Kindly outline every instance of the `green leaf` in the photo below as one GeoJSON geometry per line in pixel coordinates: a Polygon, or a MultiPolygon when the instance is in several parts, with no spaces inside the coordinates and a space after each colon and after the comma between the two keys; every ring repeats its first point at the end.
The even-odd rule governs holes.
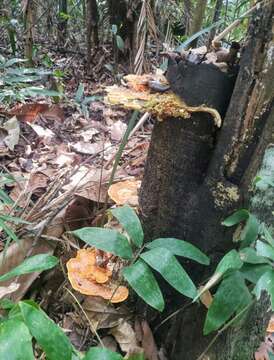
{"type": "Polygon", "coordinates": [[[117,353],[111,351],[105,348],[95,347],[94,347],[90,349],[82,360],[97,360],[95,359],[102,360],[123,360],[123,357],[117,353]]]}
{"type": "Polygon", "coordinates": [[[0,215],[0,219],[2,219],[4,221],[12,222],[16,224],[27,224],[27,225],[31,224],[31,223],[22,219],[21,218],[8,215],[0,215]]]}
{"type": "Polygon", "coordinates": [[[274,261],[274,248],[271,246],[259,240],[256,243],[256,245],[257,255],[260,256],[268,258],[274,261]]]}
{"type": "Polygon", "coordinates": [[[243,264],[237,251],[236,250],[232,250],[226,254],[221,260],[218,265],[213,275],[202,289],[194,299],[193,302],[197,300],[200,296],[219,282],[222,277],[229,271],[235,270],[239,270],[242,266],[243,264]]]}
{"type": "Polygon", "coordinates": [[[161,291],[155,278],[153,274],[145,262],[140,259],[134,264],[128,267],[125,267],[122,271],[123,275],[127,281],[130,285],[141,298],[149,305],[157,310],[162,311],[165,305],[163,297],[161,291]]]}
{"type": "Polygon", "coordinates": [[[113,215],[120,223],[126,231],[133,242],[137,247],[141,248],[143,243],[144,235],[142,227],[139,219],[134,210],[130,207],[126,205],[125,206],[116,208],[117,209],[112,209],[111,212],[113,215]]]}
{"type": "Polygon", "coordinates": [[[262,232],[265,239],[274,249],[274,239],[271,234],[269,230],[268,229],[264,223],[262,227],[262,232]]]}
{"type": "Polygon", "coordinates": [[[243,263],[240,258],[239,254],[236,250],[232,250],[226,254],[222,259],[218,265],[215,272],[223,275],[229,270],[237,270],[241,268],[243,264],[243,263]]]}
{"type": "Polygon", "coordinates": [[[168,250],[164,248],[155,248],[151,250],[140,255],[141,258],[151,267],[160,273],[167,282],[179,292],[184,295],[193,299],[196,296],[197,292],[196,288],[191,279],[172,253],[168,250]]]}
{"type": "Polygon", "coordinates": [[[77,91],[75,95],[75,100],[77,103],[81,103],[82,97],[83,99],[84,91],[84,84],[82,83],[80,83],[78,87],[77,91]]]}
{"type": "Polygon", "coordinates": [[[0,300],[0,308],[7,310],[8,310],[12,309],[15,305],[16,304],[12,301],[8,299],[4,299],[6,298],[0,300]]]}
{"type": "Polygon", "coordinates": [[[268,352],[269,360],[274,360],[274,355],[273,354],[268,352]]]}
{"type": "Polygon", "coordinates": [[[242,209],[235,212],[230,216],[225,219],[222,223],[222,225],[227,226],[225,227],[230,227],[235,225],[243,221],[249,220],[248,219],[250,214],[248,210],[244,209],[242,209]]]}
{"type": "Polygon", "coordinates": [[[0,189],[0,200],[2,200],[4,204],[12,205],[14,203],[12,199],[8,196],[4,190],[0,189]]]}
{"type": "Polygon", "coordinates": [[[273,268],[269,265],[265,264],[252,265],[254,264],[244,264],[242,268],[241,267],[241,272],[245,279],[250,282],[254,284],[257,284],[258,281],[263,274],[268,271],[272,269],[273,268]]]}
{"type": "Polygon", "coordinates": [[[45,89],[46,88],[32,87],[27,87],[29,88],[21,89],[19,93],[25,96],[37,96],[35,95],[41,96],[58,97],[62,97],[63,95],[63,94],[57,91],[45,89]]]}
{"type": "Polygon", "coordinates": [[[72,233],[86,243],[92,246],[101,250],[109,252],[115,255],[125,259],[131,259],[133,255],[132,250],[128,241],[126,237],[114,230],[110,229],[106,229],[94,227],[87,227],[85,228],[79,229],[72,232],[72,233]]]}
{"type": "Polygon", "coordinates": [[[123,51],[125,46],[124,43],[123,39],[120,37],[122,36],[116,35],[116,43],[119,50],[123,51]]]}
{"type": "Polygon", "coordinates": [[[118,28],[116,24],[113,24],[111,28],[111,32],[115,35],[117,34],[118,28]]]}
{"type": "Polygon", "coordinates": [[[25,322],[30,332],[36,340],[45,353],[48,360],[71,360],[72,354],[72,348],[71,344],[69,340],[61,329],[41,310],[33,306],[26,302],[22,301],[18,303],[25,322]]]}
{"type": "Polygon", "coordinates": [[[50,269],[56,266],[59,260],[55,257],[48,254],[38,254],[40,255],[35,255],[26,259],[19,265],[6,274],[0,276],[0,281],[4,281],[8,280],[13,277],[29,273],[36,272],[44,271],[45,270],[50,269]]]}
{"type": "Polygon", "coordinates": [[[5,221],[2,220],[0,216],[0,228],[2,228],[11,239],[17,242],[18,242],[19,239],[18,238],[12,229],[7,225],[6,225],[5,221]]]}
{"type": "MultiPolygon", "coordinates": [[[[239,254],[240,254],[240,257],[243,262],[253,264],[260,264],[269,263],[269,262],[266,258],[261,256],[257,253],[256,253],[255,249],[249,247],[241,250],[239,254]]],[[[274,253],[274,250],[273,251],[274,253]]]]}
{"type": "Polygon", "coordinates": [[[144,353],[142,352],[143,353],[138,353],[130,354],[127,359],[128,360],[146,360],[145,357],[144,353]]]}
{"type": "Polygon", "coordinates": [[[82,103],[83,105],[87,105],[91,103],[92,102],[99,100],[102,100],[102,97],[101,96],[97,96],[93,95],[95,96],[88,96],[84,98],[82,103]]]}
{"type": "Polygon", "coordinates": [[[198,248],[191,244],[183,240],[181,240],[174,238],[161,238],[154,240],[145,246],[148,247],[146,248],[153,249],[159,247],[167,249],[174,255],[180,256],[193,260],[197,262],[205,265],[209,265],[210,261],[210,259],[198,249],[198,248]]]}
{"type": "Polygon", "coordinates": [[[26,59],[14,58],[13,58],[9,60],[5,63],[5,66],[6,68],[11,66],[15,64],[22,63],[27,61],[26,59]]]}
{"type": "Polygon", "coordinates": [[[270,296],[271,300],[272,310],[274,310],[274,270],[270,270],[263,274],[260,279],[259,279],[253,292],[259,301],[261,294],[262,290],[266,290],[270,296]]]}
{"type": "Polygon", "coordinates": [[[27,327],[23,322],[18,319],[9,319],[11,320],[4,321],[0,323],[0,360],[36,360],[33,354],[32,343],[32,338],[29,331],[27,327]]]}
{"type": "Polygon", "coordinates": [[[254,215],[250,214],[248,219],[243,230],[241,234],[242,247],[246,247],[253,243],[256,240],[258,236],[259,230],[259,223],[257,219],[254,215]]]}
{"type": "Polygon", "coordinates": [[[208,311],[204,327],[204,335],[207,335],[213,331],[215,331],[225,324],[226,321],[230,319],[233,315],[238,313],[246,307],[252,300],[251,295],[240,272],[236,271],[231,274],[225,278],[220,285],[215,295],[212,303],[208,311]]]}

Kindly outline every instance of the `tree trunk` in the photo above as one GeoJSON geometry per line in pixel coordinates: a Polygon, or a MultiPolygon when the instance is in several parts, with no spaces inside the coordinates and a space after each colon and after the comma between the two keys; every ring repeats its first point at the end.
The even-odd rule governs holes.
{"type": "Polygon", "coordinates": [[[67,37],[67,17],[66,19],[67,11],[67,0],[59,0],[59,5],[58,24],[57,29],[58,27],[57,38],[58,46],[61,47],[65,46],[66,41],[67,37]]]}
{"type": "Polygon", "coordinates": [[[24,54],[30,65],[34,64],[33,63],[33,40],[34,24],[35,12],[35,8],[33,0],[28,0],[25,10],[25,17],[24,15],[25,23],[25,37],[24,54]]]}
{"type": "Polygon", "coordinates": [[[86,38],[87,44],[87,71],[90,72],[91,68],[91,55],[92,43],[95,47],[99,45],[98,25],[99,15],[98,11],[97,2],[96,0],[87,0],[86,6],[87,14],[86,26],[87,28],[87,40],[86,38]]]}
{"type": "MultiPolygon", "coordinates": [[[[213,24],[220,20],[221,12],[223,4],[223,0],[216,0],[216,1],[213,18],[212,22],[213,24]]],[[[213,39],[216,33],[217,28],[215,27],[209,32],[208,46],[210,46],[213,39]]]]}
{"type": "MultiPolygon", "coordinates": [[[[208,268],[185,264],[194,281],[201,282],[211,274],[220,258],[233,246],[231,230],[221,226],[221,221],[233,211],[247,203],[247,191],[261,161],[266,148],[273,139],[274,122],[273,97],[273,85],[274,77],[272,27],[274,6],[273,2],[257,10],[250,25],[247,39],[241,60],[239,73],[222,128],[217,131],[210,116],[201,113],[192,115],[190,119],[171,119],[155,125],[153,133],[140,195],[140,203],[147,239],[166,236],[181,238],[198,246],[211,257],[212,267],[208,268]]],[[[169,68],[167,76],[172,80],[172,88],[191,105],[206,103],[224,113],[229,92],[226,84],[219,81],[213,86],[214,81],[212,71],[208,71],[208,78],[202,77],[202,64],[191,71],[191,66],[181,63],[177,66],[174,62],[169,68]],[[215,96],[213,91],[216,84],[218,85],[215,96]]],[[[207,346],[212,337],[204,337],[202,333],[205,311],[202,306],[194,304],[173,320],[169,334],[164,340],[171,360],[181,359],[196,360],[207,346]]],[[[217,351],[215,346],[207,359],[248,360],[253,357],[239,357],[233,349],[226,347],[233,341],[226,336],[235,336],[230,332],[224,335],[222,345],[217,351]]],[[[246,348],[250,347],[250,352],[254,351],[254,332],[245,330],[247,344],[246,348]]],[[[257,321],[259,336],[263,332],[265,323],[257,321]]],[[[182,302],[178,297],[174,300],[168,299],[172,306],[176,300],[182,302]]],[[[255,347],[261,339],[257,336],[255,347]]]]}
{"type": "MultiPolygon", "coordinates": [[[[207,0],[198,0],[196,4],[196,6],[194,12],[193,11],[194,16],[192,21],[190,34],[192,35],[196,33],[200,30],[202,26],[206,8],[207,4],[207,0]]],[[[191,45],[194,47],[195,47],[197,40],[194,40],[191,45]]]]}

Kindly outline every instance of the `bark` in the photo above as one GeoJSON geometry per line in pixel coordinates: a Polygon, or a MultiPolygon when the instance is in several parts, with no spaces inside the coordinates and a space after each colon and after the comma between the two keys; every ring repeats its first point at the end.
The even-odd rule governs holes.
{"type": "Polygon", "coordinates": [[[24,54],[26,59],[28,59],[29,64],[32,65],[33,61],[33,40],[34,26],[35,12],[35,8],[33,0],[28,0],[25,11],[25,37],[24,54]]]}
{"type": "MultiPolygon", "coordinates": [[[[233,245],[231,231],[221,226],[221,221],[233,211],[247,204],[247,191],[251,181],[257,170],[267,146],[273,138],[274,121],[273,116],[273,46],[272,33],[274,4],[270,3],[263,8],[258,9],[251,22],[245,47],[242,55],[239,73],[221,131],[215,129],[210,118],[203,114],[197,114],[186,120],[178,119],[171,119],[162,123],[157,123],[154,128],[140,196],[140,202],[147,239],[165,236],[181,238],[198,246],[211,257],[212,268],[208,268],[185,264],[194,281],[203,281],[212,271],[218,261],[233,245]]],[[[211,338],[202,336],[202,330],[205,314],[204,308],[194,304],[174,319],[165,344],[172,360],[180,359],[195,360],[204,351],[211,338]]],[[[192,105],[197,104],[201,87],[204,95],[202,103],[207,103],[225,114],[225,101],[219,96],[214,96],[214,88],[217,84],[219,94],[227,90],[227,85],[218,82],[201,80],[201,69],[182,86],[180,78],[186,80],[188,72],[182,64],[177,65],[173,63],[168,72],[174,91],[192,105]]],[[[241,358],[227,346],[235,336],[230,333],[224,335],[219,352],[218,359],[233,360],[252,358],[241,358]]],[[[245,347],[253,349],[251,331],[248,325],[244,330],[248,343],[245,347]]],[[[261,334],[264,329],[264,322],[257,321],[258,327],[255,333],[261,334]]],[[[209,359],[215,359],[216,349],[209,359]]]]}
{"type": "MultiPolygon", "coordinates": [[[[223,0],[216,0],[216,1],[213,18],[212,22],[213,24],[220,20],[221,12],[223,4],[223,0]]],[[[216,27],[212,29],[209,34],[208,46],[210,46],[213,39],[216,33],[217,28],[216,27]]]]}
{"type": "Polygon", "coordinates": [[[57,25],[58,31],[58,46],[62,47],[66,45],[65,44],[67,36],[67,19],[65,18],[65,14],[66,16],[68,10],[67,7],[67,0],[59,0],[59,12],[58,27],[57,25]]]}
{"type": "MultiPolygon", "coordinates": [[[[207,0],[198,0],[194,11],[194,15],[191,26],[191,32],[190,30],[191,35],[196,33],[201,29],[204,17],[207,4],[207,0]]],[[[192,42],[191,46],[194,47],[195,47],[197,40],[196,40],[192,42]]]]}
{"type": "Polygon", "coordinates": [[[99,45],[98,25],[99,15],[98,11],[97,2],[96,0],[87,0],[86,4],[87,18],[86,22],[87,32],[87,40],[86,38],[87,44],[87,71],[90,72],[91,68],[92,56],[91,52],[93,44],[95,47],[99,45]]]}

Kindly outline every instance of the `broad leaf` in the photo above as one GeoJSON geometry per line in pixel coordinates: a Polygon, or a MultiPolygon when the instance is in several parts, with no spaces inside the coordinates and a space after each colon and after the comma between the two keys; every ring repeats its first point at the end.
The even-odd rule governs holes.
{"type": "Polygon", "coordinates": [[[95,359],[102,360],[123,360],[123,357],[117,353],[110,351],[109,349],[97,347],[93,347],[95,348],[92,348],[87,352],[85,356],[82,360],[97,360],[95,359]]]}
{"type": "Polygon", "coordinates": [[[204,293],[218,283],[223,276],[226,272],[234,270],[238,270],[242,267],[243,263],[237,251],[236,250],[232,250],[226,254],[221,260],[218,265],[213,275],[206,284],[201,290],[193,301],[195,301],[204,293]]]}
{"type": "Polygon", "coordinates": [[[180,256],[193,260],[197,262],[205,265],[209,265],[210,261],[210,259],[198,249],[198,248],[191,244],[183,240],[181,240],[174,238],[161,238],[154,240],[145,246],[148,247],[146,248],[152,249],[160,247],[163,248],[167,249],[174,255],[180,256]]]}
{"type": "Polygon", "coordinates": [[[254,284],[258,284],[257,283],[263,274],[272,269],[273,268],[269,265],[265,264],[252,265],[254,264],[244,264],[242,268],[241,267],[241,272],[244,278],[250,282],[254,284]]]}
{"type": "Polygon", "coordinates": [[[273,262],[274,260],[274,248],[271,246],[259,240],[256,242],[256,246],[257,254],[260,256],[265,257],[271,259],[273,262]]]}
{"type": "Polygon", "coordinates": [[[256,252],[254,248],[249,247],[243,249],[239,252],[241,260],[246,263],[255,264],[260,264],[269,263],[269,262],[265,257],[261,256],[257,253],[256,252]]]}
{"type": "Polygon", "coordinates": [[[0,323],[0,360],[36,360],[33,354],[32,343],[32,337],[27,327],[23,322],[18,319],[10,319],[0,323]]]}
{"type": "Polygon", "coordinates": [[[250,215],[241,234],[242,247],[246,247],[253,243],[257,238],[258,237],[259,229],[259,223],[257,219],[254,215],[250,214],[250,215]]]}
{"type": "Polygon", "coordinates": [[[125,206],[116,208],[117,209],[112,209],[111,212],[115,218],[119,221],[130,237],[135,245],[140,248],[142,246],[144,237],[143,230],[139,219],[134,210],[130,207],[126,205],[125,206]]]}
{"type": "Polygon", "coordinates": [[[244,209],[242,209],[235,212],[224,220],[222,223],[222,225],[229,227],[233,226],[243,221],[246,221],[249,217],[250,214],[248,210],[244,209]]]}
{"type": "Polygon", "coordinates": [[[132,250],[128,241],[127,238],[115,230],[92,227],[88,227],[73,231],[72,233],[86,243],[94,247],[104,251],[109,252],[115,255],[125,259],[131,259],[133,255],[132,250]]]}
{"type": "Polygon", "coordinates": [[[43,350],[46,354],[47,360],[71,360],[72,354],[72,346],[69,340],[61,329],[41,310],[33,306],[26,302],[20,302],[19,306],[25,322],[30,332],[36,340],[39,345],[43,350]]]}
{"type": "Polygon", "coordinates": [[[191,279],[172,253],[168,250],[163,248],[155,248],[140,255],[140,256],[148,265],[160,273],[167,282],[179,292],[184,295],[193,299],[196,296],[197,292],[196,288],[191,279]]]}
{"type": "Polygon", "coordinates": [[[267,242],[274,248],[274,239],[271,234],[269,230],[266,226],[265,223],[262,228],[264,237],[267,242]]]}
{"type": "Polygon", "coordinates": [[[116,35],[116,42],[117,46],[119,49],[119,50],[123,51],[125,46],[124,43],[123,39],[120,37],[122,36],[116,35]]]}
{"type": "Polygon", "coordinates": [[[26,259],[19,265],[6,274],[0,276],[0,281],[4,281],[8,280],[13,277],[25,274],[34,272],[38,272],[50,269],[56,266],[57,265],[59,260],[55,257],[48,254],[38,254],[40,255],[35,255],[26,259]]]}
{"type": "Polygon", "coordinates": [[[123,269],[123,275],[127,281],[130,285],[141,298],[149,305],[157,310],[162,311],[165,305],[163,297],[161,291],[155,278],[153,274],[146,263],[140,259],[134,264],[130,266],[123,269]]]}
{"type": "Polygon", "coordinates": [[[255,288],[253,291],[259,301],[261,294],[262,290],[266,290],[270,296],[271,300],[272,310],[274,310],[274,270],[270,270],[263,274],[261,278],[259,279],[255,288]]]}
{"type": "Polygon", "coordinates": [[[204,334],[207,335],[213,331],[217,330],[229,320],[233,315],[238,313],[251,303],[252,299],[251,295],[240,272],[236,271],[225,278],[220,285],[215,295],[212,303],[208,311],[204,327],[204,334]]]}

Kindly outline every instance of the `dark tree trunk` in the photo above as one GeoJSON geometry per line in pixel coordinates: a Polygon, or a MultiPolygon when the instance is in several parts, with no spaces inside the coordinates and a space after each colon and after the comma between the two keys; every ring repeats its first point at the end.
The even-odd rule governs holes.
{"type": "MultiPolygon", "coordinates": [[[[221,226],[221,221],[233,211],[247,203],[248,188],[257,170],[267,146],[273,139],[274,122],[273,105],[273,89],[274,73],[272,33],[274,4],[272,3],[262,8],[258,9],[251,22],[247,39],[240,64],[240,70],[221,131],[216,130],[210,117],[202,113],[193,115],[190,119],[172,119],[155,125],[153,133],[140,196],[140,204],[147,238],[151,239],[164,236],[181,238],[198,246],[211,257],[213,269],[218,261],[232,246],[232,232],[221,226]]],[[[202,336],[202,329],[206,311],[202,306],[192,305],[172,322],[169,334],[166,338],[166,344],[171,359],[196,360],[212,338],[202,336]]],[[[178,86],[184,66],[170,67],[168,75],[175,80],[173,87],[187,102],[191,101],[191,92],[196,95],[199,88],[195,77],[183,87],[178,86]]],[[[221,348],[225,350],[216,357],[216,350],[212,350],[209,359],[248,360],[253,357],[240,358],[224,344],[228,344],[225,333],[221,348]]],[[[208,83],[200,81],[200,86],[204,91],[204,102],[220,110],[226,109],[217,107],[222,103],[217,95],[216,102],[209,97],[213,94],[208,83]]],[[[211,273],[212,269],[187,265],[188,269],[195,281],[201,282],[211,273]]],[[[253,346],[254,338],[245,331],[252,352],[261,338],[257,337],[257,342],[253,346]]],[[[265,324],[263,320],[259,325],[257,334],[261,335],[265,324]]]]}
{"type": "Polygon", "coordinates": [[[59,4],[58,25],[58,30],[57,34],[58,40],[58,46],[61,47],[65,46],[65,44],[67,37],[67,19],[66,17],[68,9],[67,8],[67,0],[59,0],[59,4]]]}
{"type": "MultiPolygon", "coordinates": [[[[212,23],[215,23],[220,20],[221,12],[223,4],[223,0],[216,0],[216,2],[214,12],[212,23]]],[[[210,31],[209,36],[208,45],[210,46],[211,43],[215,35],[216,31],[218,28],[215,27],[210,31]]]]}
{"type": "Polygon", "coordinates": [[[93,44],[95,47],[99,45],[98,25],[99,15],[98,11],[97,2],[96,0],[85,0],[87,1],[86,5],[87,17],[86,21],[87,33],[87,40],[86,38],[87,44],[87,71],[90,72],[91,68],[92,56],[91,52],[93,44]]]}

